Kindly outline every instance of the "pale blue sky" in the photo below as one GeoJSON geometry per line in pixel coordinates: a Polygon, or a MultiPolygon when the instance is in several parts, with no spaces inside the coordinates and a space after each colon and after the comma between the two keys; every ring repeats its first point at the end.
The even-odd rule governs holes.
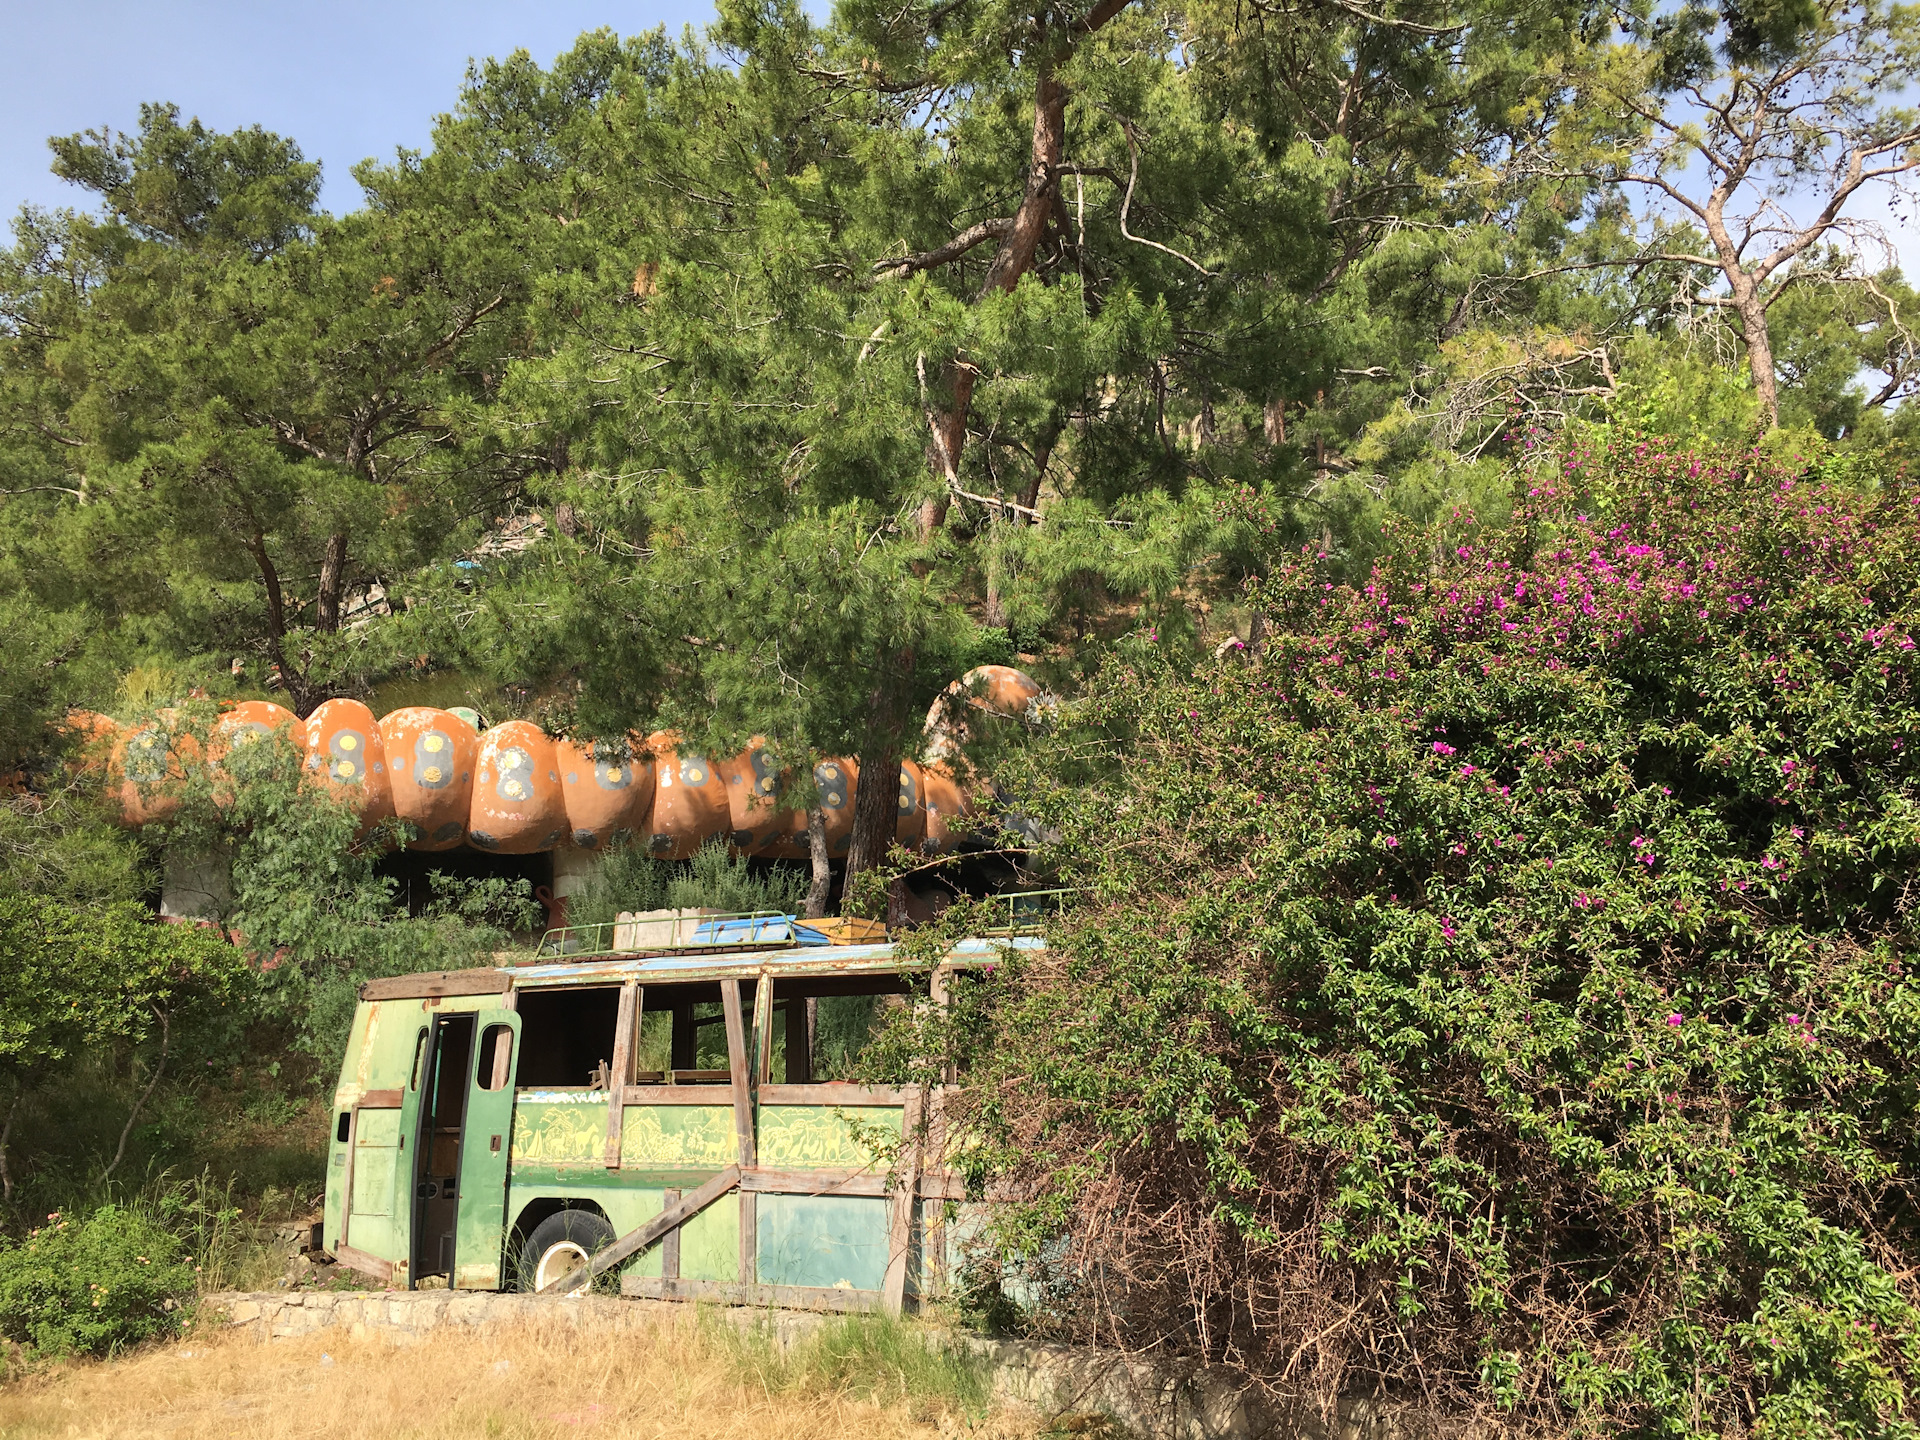
{"type": "Polygon", "coordinates": [[[604,25],[627,35],[664,23],[671,31],[712,18],[710,0],[467,0],[330,0],[322,5],[267,0],[0,0],[0,46],[8,55],[0,96],[0,231],[23,202],[91,208],[93,197],[57,180],[48,172],[47,136],[106,126],[133,129],[141,101],[172,101],[213,128],[227,130],[255,123],[298,140],[307,156],[325,162],[325,207],[339,214],[361,201],[349,168],[361,158],[427,144],[433,117],[451,107],[470,57],[501,56],[523,47],[544,65],[581,33],[604,25]]]}

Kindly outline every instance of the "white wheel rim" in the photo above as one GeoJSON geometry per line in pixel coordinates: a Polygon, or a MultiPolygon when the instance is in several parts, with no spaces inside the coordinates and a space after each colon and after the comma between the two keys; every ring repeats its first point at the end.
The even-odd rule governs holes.
{"type": "Polygon", "coordinates": [[[587,1266],[591,1260],[582,1246],[572,1240],[564,1240],[551,1246],[542,1254],[536,1268],[535,1290],[544,1290],[552,1283],[587,1266]]]}

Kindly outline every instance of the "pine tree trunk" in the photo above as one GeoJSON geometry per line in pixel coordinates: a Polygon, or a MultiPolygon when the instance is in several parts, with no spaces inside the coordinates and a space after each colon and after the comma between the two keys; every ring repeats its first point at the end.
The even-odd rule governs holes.
{"type": "MultiPolygon", "coordinates": [[[[891,657],[891,666],[870,694],[871,724],[860,752],[853,825],[843,883],[843,909],[859,874],[883,864],[897,834],[900,772],[906,746],[908,708],[916,660],[912,648],[904,648],[891,657]]],[[[888,926],[905,923],[905,884],[898,882],[889,891],[888,926]]]]}
{"type": "Polygon", "coordinates": [[[805,900],[804,919],[817,919],[825,916],[831,889],[831,871],[823,810],[816,806],[807,810],[807,831],[811,870],[811,883],[805,900]]]}
{"type": "Polygon", "coordinates": [[[1760,404],[1769,429],[1777,428],[1779,421],[1779,406],[1777,380],[1771,344],[1766,306],[1756,287],[1750,284],[1735,292],[1735,306],[1741,322],[1755,395],[1760,404]]]}
{"type": "Polygon", "coordinates": [[[323,554],[319,573],[316,606],[316,627],[323,632],[331,632],[338,629],[348,556],[348,536],[342,531],[329,536],[323,554]]]}

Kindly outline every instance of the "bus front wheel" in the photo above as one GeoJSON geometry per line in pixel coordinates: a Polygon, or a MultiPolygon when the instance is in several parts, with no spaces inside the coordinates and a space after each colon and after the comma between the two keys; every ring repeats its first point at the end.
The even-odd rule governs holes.
{"type": "Polygon", "coordinates": [[[526,1241],[520,1257],[520,1288],[524,1291],[540,1291],[589,1264],[592,1256],[614,1240],[614,1231],[610,1223],[595,1211],[568,1208],[551,1215],[536,1227],[526,1241]]]}

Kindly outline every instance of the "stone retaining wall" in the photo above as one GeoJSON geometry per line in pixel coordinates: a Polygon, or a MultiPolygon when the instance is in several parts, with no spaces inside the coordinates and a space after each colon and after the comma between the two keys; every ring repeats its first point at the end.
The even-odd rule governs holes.
{"type": "MultiPolygon", "coordinates": [[[[1330,1424],[1315,1413],[1275,1408],[1243,1378],[1222,1370],[1142,1361],[1111,1353],[929,1329],[930,1333],[966,1347],[991,1371],[995,1399],[1037,1411],[1049,1423],[1071,1415],[1104,1415],[1126,1431],[1151,1440],[1396,1440],[1448,1430],[1402,1406],[1367,1400],[1345,1400],[1330,1424]]],[[[279,1292],[209,1295],[202,1311],[215,1323],[269,1340],[338,1331],[348,1338],[408,1343],[434,1329],[533,1323],[565,1324],[603,1332],[686,1322],[695,1314],[685,1303],[593,1295],[541,1296],[484,1292],[279,1292]]],[[[835,1317],[807,1312],[740,1308],[703,1308],[699,1313],[711,1320],[766,1331],[783,1350],[835,1317]]]]}

